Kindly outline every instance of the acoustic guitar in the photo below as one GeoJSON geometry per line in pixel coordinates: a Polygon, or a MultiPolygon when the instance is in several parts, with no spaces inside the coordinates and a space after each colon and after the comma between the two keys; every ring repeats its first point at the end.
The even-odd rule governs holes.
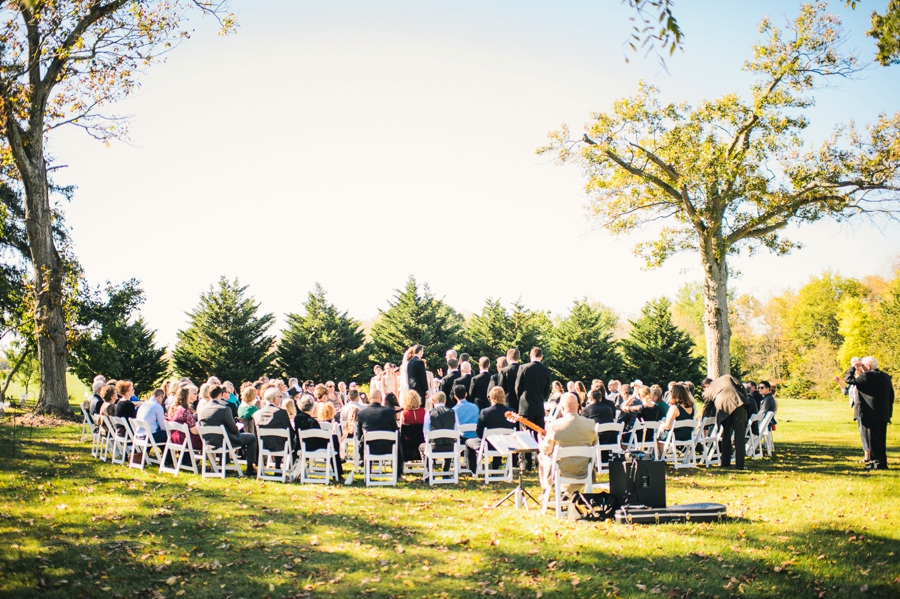
{"type": "Polygon", "coordinates": [[[546,431],[542,428],[529,421],[529,420],[512,411],[507,411],[504,415],[509,422],[518,422],[542,436],[546,436],[546,431]]]}

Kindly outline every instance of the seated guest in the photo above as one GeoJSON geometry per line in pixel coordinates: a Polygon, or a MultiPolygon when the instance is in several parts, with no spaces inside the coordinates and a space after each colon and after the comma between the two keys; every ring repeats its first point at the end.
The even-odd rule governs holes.
{"type": "MultiPolygon", "coordinates": [[[[466,440],[467,462],[471,471],[475,472],[474,466],[477,462],[477,451],[481,444],[486,429],[503,428],[512,430],[516,429],[516,423],[506,420],[505,413],[511,409],[505,404],[505,394],[501,386],[494,386],[489,393],[489,399],[491,406],[480,412],[477,423],[475,437],[466,440]]],[[[497,470],[500,466],[502,457],[493,457],[491,468],[497,470]]]]}
{"type": "Polygon", "coordinates": [[[101,429],[101,434],[104,436],[110,432],[106,418],[116,415],[116,405],[118,396],[115,385],[106,385],[101,389],[100,394],[103,401],[99,410],[98,415],[104,417],[101,429]]]}
{"type": "MultiPolygon", "coordinates": [[[[570,393],[565,393],[560,400],[562,416],[547,425],[546,434],[540,441],[540,450],[538,454],[542,487],[549,492],[552,486],[553,452],[556,447],[590,447],[597,444],[598,440],[594,420],[578,415],[579,403],[577,395],[570,393]]],[[[581,478],[587,476],[590,458],[572,457],[560,459],[558,466],[562,476],[574,478],[581,478]]],[[[568,488],[569,493],[574,489],[568,488]]]]}
{"type": "Polygon", "coordinates": [[[223,390],[223,398],[228,406],[232,411],[233,416],[237,419],[237,412],[240,405],[240,398],[235,394],[235,390],[233,385],[230,381],[226,381],[222,384],[223,390]]]}
{"type": "Polygon", "coordinates": [[[545,415],[550,419],[555,418],[558,407],[559,400],[565,391],[561,382],[555,379],[551,384],[551,392],[546,405],[545,415]]]}
{"type": "Polygon", "coordinates": [[[424,442],[424,422],[426,414],[426,410],[422,408],[419,394],[411,389],[402,394],[401,403],[403,409],[400,420],[400,435],[402,451],[407,460],[419,454],[420,447],[424,442]]]}
{"type": "Polygon", "coordinates": [[[202,406],[210,400],[210,390],[212,385],[209,383],[203,383],[199,389],[198,396],[192,405],[192,408],[195,413],[199,412],[200,407],[202,406]]]}
{"type": "Polygon", "coordinates": [[[341,423],[344,424],[349,418],[350,410],[345,408],[352,406],[355,407],[357,411],[366,405],[360,401],[360,395],[358,389],[349,389],[347,396],[347,401],[344,409],[342,409],[340,416],[341,423]]]}
{"type": "MultiPolygon", "coordinates": [[[[255,434],[243,433],[238,430],[230,409],[221,397],[222,388],[214,384],[209,391],[210,399],[202,405],[198,411],[197,418],[200,426],[209,426],[216,427],[220,425],[224,426],[230,442],[235,449],[240,448],[244,449],[247,466],[246,473],[252,476],[256,475],[257,441],[255,434]]],[[[223,441],[220,434],[204,435],[204,440],[213,447],[221,447],[223,441]]]]}
{"type": "Polygon", "coordinates": [[[142,433],[149,433],[156,443],[163,444],[167,441],[167,436],[165,424],[165,413],[162,405],[165,400],[162,390],[159,389],[154,392],[153,396],[143,403],[137,411],[136,418],[145,422],[150,427],[150,431],[142,431],[142,433]]]}
{"type": "MultiPolygon", "coordinates": [[[[298,402],[297,411],[294,420],[294,428],[298,435],[297,439],[299,444],[299,433],[305,430],[322,429],[315,415],[317,408],[317,403],[312,395],[303,395],[298,402]]],[[[305,446],[308,451],[315,451],[327,447],[327,441],[323,439],[310,439],[305,446]]],[[[297,447],[298,451],[300,447],[298,443],[297,447]]]]}
{"type": "Polygon", "coordinates": [[[313,392],[316,402],[320,403],[328,401],[328,390],[324,384],[317,384],[315,387],[313,392]]]}
{"type": "Polygon", "coordinates": [[[758,387],[758,391],[761,397],[759,411],[764,417],[767,412],[773,412],[773,418],[770,425],[771,430],[775,430],[775,425],[777,424],[774,418],[774,414],[777,410],[777,405],[774,394],[774,387],[767,381],[761,381],[758,387]]]}
{"type": "MultiPolygon", "coordinates": [[[[257,434],[262,441],[263,447],[268,451],[282,451],[284,447],[284,442],[280,437],[266,436],[266,429],[279,429],[287,431],[289,435],[287,440],[289,450],[292,446],[293,432],[289,415],[287,411],[281,408],[282,394],[277,388],[269,388],[267,391],[259,410],[254,413],[253,418],[256,424],[257,434]]],[[[276,468],[281,468],[281,457],[275,457],[276,468]]]]}
{"type": "Polygon", "coordinates": [[[99,415],[101,406],[103,405],[104,401],[100,394],[100,393],[105,386],[105,381],[96,380],[92,386],[93,394],[90,400],[89,407],[89,413],[93,416],[99,415]]]}
{"type": "MultiPolygon", "coordinates": [[[[458,424],[461,426],[470,424],[477,425],[480,411],[476,405],[468,401],[466,387],[462,385],[455,385],[453,388],[453,394],[457,404],[452,408],[456,414],[458,424]]],[[[470,431],[462,434],[461,439],[462,443],[477,436],[475,431],[470,431]]]]}
{"type": "Polygon", "coordinates": [[[251,418],[259,408],[256,404],[257,396],[257,392],[256,388],[252,386],[248,386],[241,394],[241,404],[238,409],[238,418],[241,419],[251,418]]]}
{"type": "MultiPolygon", "coordinates": [[[[368,406],[360,410],[357,416],[358,424],[356,431],[356,441],[360,442],[364,433],[372,431],[394,432],[398,430],[397,421],[397,416],[393,408],[382,405],[380,394],[373,392],[368,406]]],[[[364,459],[365,452],[371,451],[372,455],[382,455],[392,453],[394,444],[390,441],[374,441],[360,446],[360,458],[364,459]]],[[[398,473],[402,473],[404,458],[400,447],[398,447],[398,473]]]]}
{"type": "Polygon", "coordinates": [[[398,422],[399,424],[400,417],[403,410],[396,395],[393,393],[385,393],[383,397],[383,402],[384,406],[393,409],[398,422]]]}
{"type": "MultiPolygon", "coordinates": [[[[584,417],[591,419],[597,424],[606,424],[614,422],[614,411],[607,403],[603,401],[603,396],[601,390],[596,390],[589,393],[589,400],[582,413],[584,417]]],[[[615,442],[613,441],[605,441],[601,440],[600,443],[615,442]]]]}
{"type": "Polygon", "coordinates": [[[618,409],[618,404],[619,404],[621,395],[619,391],[619,387],[620,383],[616,380],[610,380],[608,383],[606,398],[606,400],[611,401],[614,405],[614,409],[618,409]]]}
{"type": "MultiPolygon", "coordinates": [[[[115,413],[116,417],[128,419],[136,417],[137,409],[135,402],[128,400],[134,395],[133,386],[131,381],[119,381],[116,386],[117,393],[121,399],[116,402],[115,413]]],[[[119,436],[125,436],[126,433],[124,425],[117,426],[117,432],[119,436]]]]}
{"type": "MultiPolygon", "coordinates": [[[[659,429],[658,450],[662,451],[663,443],[666,438],[677,421],[690,420],[695,419],[695,408],[694,403],[687,391],[686,387],[677,383],[671,388],[670,405],[666,417],[659,429]]],[[[680,428],[675,431],[675,439],[679,441],[685,441],[690,439],[693,433],[692,429],[686,428],[680,428]]]]}
{"type": "MultiPolygon", "coordinates": [[[[432,409],[425,414],[423,426],[423,438],[427,439],[428,433],[433,430],[458,430],[458,424],[456,412],[446,406],[446,395],[440,391],[435,391],[432,395],[432,409]]],[[[452,439],[441,439],[432,442],[432,451],[441,453],[452,452],[454,443],[452,439]]],[[[449,471],[451,464],[451,460],[444,460],[443,469],[449,471]]],[[[419,448],[419,453],[424,457],[426,444],[422,443],[419,448]]]]}
{"type": "MultiPolygon", "coordinates": [[[[650,394],[654,404],[653,404],[657,411],[657,421],[661,421],[665,419],[669,409],[669,405],[666,399],[664,399],[665,395],[659,385],[653,385],[650,389],[650,394]]],[[[671,386],[666,393],[671,394],[671,386]]],[[[646,421],[649,419],[642,415],[642,417],[646,421]]]]}
{"type": "MultiPolygon", "coordinates": [[[[189,426],[190,444],[192,449],[198,451],[202,448],[202,444],[194,417],[189,407],[191,395],[191,389],[197,389],[193,387],[182,387],[176,391],[174,404],[170,407],[167,415],[167,419],[172,422],[183,424],[189,426]]],[[[172,442],[180,444],[184,441],[181,431],[172,431],[172,442]]]]}

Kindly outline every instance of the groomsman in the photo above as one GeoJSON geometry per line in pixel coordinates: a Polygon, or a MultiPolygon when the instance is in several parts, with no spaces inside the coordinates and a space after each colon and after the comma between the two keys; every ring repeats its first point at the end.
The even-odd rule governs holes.
{"type": "Polygon", "coordinates": [[[424,352],[424,346],[417,345],[413,356],[407,364],[407,376],[409,389],[417,392],[422,399],[429,395],[428,382],[425,365],[422,359],[424,352]]]}
{"type": "Polygon", "coordinates": [[[452,402],[452,406],[450,400],[453,396],[453,389],[456,380],[460,378],[460,373],[458,369],[458,362],[456,358],[451,358],[447,360],[448,368],[448,373],[441,378],[441,390],[448,398],[448,403],[447,407],[451,408],[455,405],[455,401],[452,402]]]}
{"type": "MultiPolygon", "coordinates": [[[[518,399],[518,413],[539,427],[544,428],[544,404],[550,396],[552,376],[549,369],[542,362],[543,356],[541,348],[533,347],[530,353],[530,362],[521,366],[518,370],[515,385],[515,392],[518,399]]],[[[530,470],[532,466],[532,457],[531,453],[525,453],[526,469],[530,470]]]]}
{"type": "Polygon", "coordinates": [[[490,406],[488,394],[491,379],[491,375],[489,371],[490,365],[490,359],[482,356],[479,360],[479,373],[473,377],[469,386],[469,400],[476,404],[479,408],[479,410],[483,410],[490,406]]]}
{"type": "Polygon", "coordinates": [[[472,397],[468,395],[470,390],[472,380],[473,380],[471,363],[467,361],[459,363],[459,368],[460,376],[454,381],[454,387],[458,385],[463,386],[467,393],[467,397],[470,402],[475,403],[472,397]]]}
{"type": "Polygon", "coordinates": [[[520,352],[516,349],[510,349],[507,353],[507,358],[508,366],[500,370],[498,374],[498,385],[502,387],[511,410],[518,413],[519,409],[519,399],[515,389],[519,366],[520,352]]]}

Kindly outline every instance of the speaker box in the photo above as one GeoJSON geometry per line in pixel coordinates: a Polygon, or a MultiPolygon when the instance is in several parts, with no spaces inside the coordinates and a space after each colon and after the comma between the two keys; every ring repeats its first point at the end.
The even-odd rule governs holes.
{"type": "Polygon", "coordinates": [[[666,463],[662,461],[644,460],[614,460],[609,462],[610,493],[620,505],[638,504],[653,508],[666,508],[665,481],[666,463]]]}

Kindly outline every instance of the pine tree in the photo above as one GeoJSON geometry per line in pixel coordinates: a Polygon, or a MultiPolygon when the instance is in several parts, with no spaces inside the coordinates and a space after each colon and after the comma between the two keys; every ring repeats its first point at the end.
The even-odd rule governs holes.
{"type": "Polygon", "coordinates": [[[347,316],[347,312],[339,313],[335,307],[327,301],[325,290],[316,282],[315,290],[309,293],[304,305],[305,314],[287,314],[287,328],[283,331],[281,340],[276,351],[276,365],[285,377],[300,377],[317,381],[359,379],[363,374],[367,361],[364,349],[365,338],[360,322],[347,316]]]}
{"type": "Polygon", "coordinates": [[[655,383],[664,386],[671,381],[687,381],[698,382],[702,377],[701,370],[702,358],[696,357],[694,350],[694,343],[688,334],[673,324],[669,300],[664,298],[649,301],[642,309],[642,316],[635,321],[630,321],[633,328],[626,339],[620,342],[623,360],[623,370],[627,378],[638,378],[648,385],[655,383]]]}
{"type": "Polygon", "coordinates": [[[570,380],[580,380],[589,385],[591,379],[598,378],[605,380],[616,377],[621,373],[622,361],[616,350],[616,344],[612,337],[618,320],[614,312],[601,305],[591,305],[586,299],[574,302],[568,316],[557,323],[552,335],[550,346],[554,361],[553,369],[559,377],[570,380]]]}
{"type": "Polygon", "coordinates": [[[246,286],[240,286],[237,279],[230,283],[224,276],[207,292],[202,294],[198,306],[188,314],[190,320],[188,328],[177,333],[178,340],[173,355],[173,363],[177,372],[200,383],[213,374],[222,380],[230,379],[237,387],[241,382],[254,380],[270,371],[273,355],[270,351],[275,338],[266,334],[274,321],[273,314],[257,315],[259,306],[252,297],[245,297],[246,286]]]}
{"type": "Polygon", "coordinates": [[[465,351],[476,357],[486,356],[492,359],[506,354],[509,348],[518,348],[523,355],[528,353],[532,347],[541,347],[545,353],[544,363],[550,365],[550,350],[547,346],[553,326],[548,315],[544,312],[527,310],[521,302],[515,302],[511,313],[504,308],[499,300],[488,298],[480,315],[474,315],[466,322],[464,330],[465,344],[465,351]]]}
{"type": "Polygon", "coordinates": [[[444,352],[450,348],[458,349],[462,340],[461,332],[462,316],[443,301],[434,297],[427,284],[422,285],[421,293],[415,278],[410,277],[404,289],[398,290],[393,302],[389,302],[389,309],[385,311],[379,310],[379,316],[370,330],[371,343],[368,352],[372,362],[381,364],[388,362],[399,364],[403,353],[408,347],[417,344],[425,346],[425,357],[430,369],[444,368],[444,352]]]}
{"type": "Polygon", "coordinates": [[[111,378],[132,381],[138,394],[149,393],[167,375],[169,368],[165,347],[156,347],[155,334],[141,316],[134,318],[134,314],[143,300],[143,294],[135,280],[129,280],[120,286],[108,285],[104,293],[93,289],[84,289],[74,301],[72,336],[69,363],[70,370],[81,380],[90,386],[95,374],[103,374],[111,378]]]}

